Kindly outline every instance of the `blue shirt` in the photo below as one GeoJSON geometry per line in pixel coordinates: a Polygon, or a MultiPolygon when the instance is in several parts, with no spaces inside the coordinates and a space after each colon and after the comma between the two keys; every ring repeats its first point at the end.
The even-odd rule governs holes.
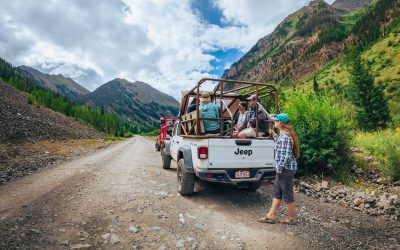
{"type": "MultiPolygon", "coordinates": [[[[219,118],[219,111],[217,107],[214,103],[203,102],[202,104],[201,102],[199,109],[201,118],[219,118]]],[[[216,130],[220,128],[220,121],[218,120],[203,120],[204,126],[205,131],[212,131],[216,130]]]]}
{"type": "Polygon", "coordinates": [[[286,134],[282,133],[279,134],[281,135],[274,135],[274,142],[276,143],[275,148],[276,155],[275,156],[275,168],[281,172],[284,168],[290,170],[297,170],[297,162],[295,156],[294,158],[293,149],[293,142],[291,138],[286,134]]]}

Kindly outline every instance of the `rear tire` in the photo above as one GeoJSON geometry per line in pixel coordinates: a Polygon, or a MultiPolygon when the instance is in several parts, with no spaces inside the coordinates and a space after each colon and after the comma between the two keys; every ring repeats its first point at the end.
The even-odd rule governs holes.
{"type": "Polygon", "coordinates": [[[162,160],[162,168],[165,169],[169,169],[171,165],[171,158],[172,160],[171,156],[165,153],[164,154],[164,149],[161,154],[162,160]]]}
{"type": "Polygon", "coordinates": [[[178,162],[177,178],[178,184],[178,192],[183,196],[192,194],[194,192],[195,180],[195,174],[193,173],[188,172],[185,168],[184,161],[184,159],[180,159],[178,162]]]}

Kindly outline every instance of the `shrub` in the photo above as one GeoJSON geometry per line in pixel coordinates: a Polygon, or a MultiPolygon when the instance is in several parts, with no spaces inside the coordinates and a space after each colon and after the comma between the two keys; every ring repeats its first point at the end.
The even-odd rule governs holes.
{"type": "Polygon", "coordinates": [[[345,110],[352,110],[351,105],[345,103],[334,97],[311,95],[298,92],[293,92],[286,95],[283,101],[284,105],[283,109],[290,116],[290,122],[294,127],[299,138],[301,153],[299,162],[306,174],[309,173],[315,173],[338,174],[338,172],[344,172],[340,168],[346,166],[349,161],[349,152],[351,137],[352,121],[351,117],[354,113],[350,112],[346,113],[345,110]],[[350,107],[343,107],[345,105],[350,107]]]}
{"type": "Polygon", "coordinates": [[[400,180],[400,128],[395,129],[389,129],[372,133],[362,132],[357,133],[354,139],[353,144],[358,147],[365,152],[372,155],[379,163],[377,166],[379,170],[387,176],[392,178],[394,180],[400,180]]]}

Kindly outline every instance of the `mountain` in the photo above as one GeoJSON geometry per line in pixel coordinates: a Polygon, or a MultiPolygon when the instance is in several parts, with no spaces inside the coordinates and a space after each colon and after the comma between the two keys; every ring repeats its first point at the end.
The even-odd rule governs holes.
{"type": "Polygon", "coordinates": [[[344,41],[350,33],[355,21],[358,17],[350,14],[343,14],[343,9],[357,9],[370,1],[352,0],[338,0],[332,6],[321,0],[314,0],[304,7],[284,19],[275,29],[272,33],[262,38],[237,62],[232,65],[230,69],[225,70],[222,78],[244,80],[250,80],[264,82],[279,82],[285,85],[293,85],[293,82],[298,82],[322,67],[328,62],[344,52],[345,48],[344,41]],[[335,8],[338,5],[341,9],[335,8]]]}
{"type": "Polygon", "coordinates": [[[314,78],[326,92],[334,94],[339,93],[346,94],[350,76],[349,69],[350,55],[352,51],[356,50],[361,53],[362,60],[369,68],[375,79],[376,84],[385,88],[385,94],[388,99],[391,114],[393,118],[393,123],[400,125],[400,21],[400,0],[375,0],[371,1],[351,0],[338,0],[330,5],[321,0],[314,0],[308,5],[290,15],[280,23],[270,35],[262,38],[237,62],[224,72],[222,78],[276,83],[280,87],[293,87],[303,89],[308,91],[312,89],[314,78]]]}
{"type": "Polygon", "coordinates": [[[331,6],[344,12],[349,13],[361,8],[366,5],[371,3],[372,0],[336,0],[331,6]]]}
{"type": "Polygon", "coordinates": [[[104,84],[92,92],[78,98],[77,101],[88,106],[103,108],[114,112],[118,114],[129,118],[130,120],[137,121],[144,125],[155,126],[162,116],[171,115],[177,115],[179,106],[179,103],[172,97],[155,89],[146,83],[137,81],[135,82],[130,82],[126,80],[117,78],[104,84]]]}
{"type": "Polygon", "coordinates": [[[27,66],[20,66],[16,68],[23,76],[31,81],[35,85],[39,87],[45,88],[62,94],[69,98],[69,99],[74,100],[78,97],[86,94],[90,92],[90,91],[86,89],[71,79],[60,74],[58,75],[53,75],[45,74],[37,70],[27,66]]]}

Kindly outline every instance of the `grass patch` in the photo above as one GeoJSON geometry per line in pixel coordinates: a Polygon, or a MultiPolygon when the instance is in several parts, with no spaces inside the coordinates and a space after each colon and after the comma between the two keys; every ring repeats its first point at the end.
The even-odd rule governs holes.
{"type": "Polygon", "coordinates": [[[116,142],[123,141],[124,139],[124,137],[122,137],[108,136],[103,139],[106,141],[111,141],[116,142]]]}
{"type": "Polygon", "coordinates": [[[369,133],[365,132],[358,132],[354,138],[353,143],[352,141],[353,146],[356,146],[366,153],[372,155],[374,159],[378,161],[379,164],[374,165],[376,169],[380,171],[385,175],[395,180],[400,180],[400,127],[395,129],[389,129],[381,131],[369,133]]]}

